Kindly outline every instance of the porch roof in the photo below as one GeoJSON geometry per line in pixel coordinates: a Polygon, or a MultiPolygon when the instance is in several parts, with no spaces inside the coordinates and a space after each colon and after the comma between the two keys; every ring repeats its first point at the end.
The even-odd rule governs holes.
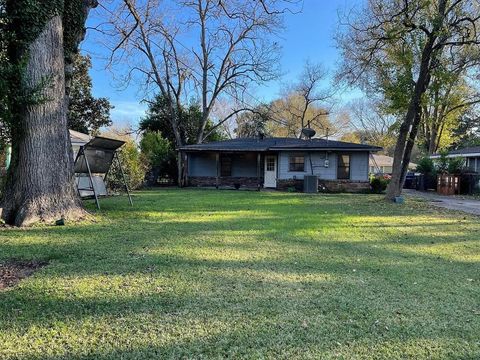
{"type": "MultiPolygon", "coordinates": [[[[473,146],[471,147],[467,147],[455,150],[449,151],[447,157],[480,157],[480,146],[473,146]]],[[[438,153],[431,155],[430,158],[435,159],[439,158],[442,156],[438,153]]]]}
{"type": "Polygon", "coordinates": [[[202,144],[188,145],[177,148],[179,150],[189,152],[205,151],[226,152],[257,152],[280,151],[367,151],[374,152],[382,150],[381,147],[369,145],[344,142],[340,141],[321,139],[313,139],[307,140],[303,139],[271,137],[272,138],[239,138],[202,144]]]}

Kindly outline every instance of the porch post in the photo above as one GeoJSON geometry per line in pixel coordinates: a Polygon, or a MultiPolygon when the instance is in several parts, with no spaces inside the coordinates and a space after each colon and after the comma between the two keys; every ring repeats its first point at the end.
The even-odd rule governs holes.
{"type": "Polygon", "coordinates": [[[260,175],[261,177],[261,155],[259,151],[257,154],[257,187],[259,191],[261,187],[260,175]]]}
{"type": "Polygon", "coordinates": [[[182,161],[182,151],[179,150],[178,152],[177,161],[177,171],[178,183],[178,187],[183,187],[183,183],[182,185],[183,180],[183,176],[182,161]]]}
{"type": "Polygon", "coordinates": [[[188,163],[188,157],[187,153],[183,153],[184,161],[184,186],[188,186],[189,184],[188,175],[189,177],[188,168],[189,164],[188,163]]]}
{"type": "Polygon", "coordinates": [[[216,154],[216,186],[217,190],[219,188],[219,184],[220,168],[220,154],[218,151],[216,154]]]}

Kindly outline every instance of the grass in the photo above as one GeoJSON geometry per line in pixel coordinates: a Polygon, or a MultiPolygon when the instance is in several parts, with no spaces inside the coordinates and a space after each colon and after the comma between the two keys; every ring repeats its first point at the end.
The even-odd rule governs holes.
{"type": "Polygon", "coordinates": [[[137,192],[134,198],[135,206],[130,208],[125,197],[105,199],[96,222],[78,225],[0,231],[0,259],[48,260],[50,264],[14,288],[0,293],[0,359],[44,359],[260,358],[421,359],[480,359],[480,222],[478,217],[432,208],[420,200],[410,200],[404,205],[386,204],[379,195],[310,195],[289,193],[167,189],[137,192]]]}

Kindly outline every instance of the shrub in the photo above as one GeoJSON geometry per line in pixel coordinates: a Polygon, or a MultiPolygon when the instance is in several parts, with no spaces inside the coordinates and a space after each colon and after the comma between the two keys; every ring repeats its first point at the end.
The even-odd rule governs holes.
{"type": "Polygon", "coordinates": [[[144,134],[140,143],[140,147],[142,155],[145,159],[148,166],[149,175],[147,176],[147,180],[151,185],[155,185],[159,179],[176,179],[178,170],[176,153],[170,141],[164,138],[160,132],[148,131],[144,133],[144,134]]]}
{"type": "MultiPolygon", "coordinates": [[[[119,151],[118,155],[123,169],[128,187],[132,190],[140,188],[142,185],[145,177],[146,169],[146,165],[142,161],[139,150],[133,141],[127,141],[119,151]]],[[[119,191],[124,190],[124,184],[121,172],[117,162],[114,161],[108,175],[108,187],[113,190],[119,191]]]]}
{"type": "Polygon", "coordinates": [[[440,156],[438,160],[437,159],[436,168],[438,173],[448,173],[449,161],[448,157],[447,159],[448,151],[443,150],[439,152],[440,154],[440,156]]]}
{"type": "Polygon", "coordinates": [[[418,162],[417,166],[416,171],[423,174],[434,174],[435,172],[435,165],[433,161],[433,160],[428,157],[422,157],[418,162]]]}
{"type": "Polygon", "coordinates": [[[151,167],[156,166],[161,166],[166,160],[167,162],[172,150],[172,148],[169,140],[163,138],[161,133],[157,132],[147,131],[143,136],[140,142],[140,146],[141,152],[145,157],[148,161],[151,167]]]}
{"type": "Polygon", "coordinates": [[[463,158],[449,158],[447,164],[448,173],[453,174],[461,174],[464,168],[464,162],[463,158]]]}
{"type": "Polygon", "coordinates": [[[371,192],[379,194],[385,191],[389,182],[389,180],[383,177],[375,177],[370,180],[371,192]]]}

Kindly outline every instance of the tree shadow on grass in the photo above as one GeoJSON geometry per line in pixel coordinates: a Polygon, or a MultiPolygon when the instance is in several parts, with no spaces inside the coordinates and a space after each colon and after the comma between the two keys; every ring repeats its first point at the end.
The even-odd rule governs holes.
{"type": "MultiPolygon", "coordinates": [[[[236,193],[212,197],[208,192],[171,192],[164,194],[152,194],[154,201],[139,201],[137,209],[118,205],[112,198],[102,207],[111,217],[98,223],[73,227],[5,231],[0,233],[0,258],[52,259],[51,264],[19,287],[0,295],[0,331],[15,335],[20,345],[25,334],[33,341],[43,339],[46,345],[67,342],[68,327],[83,329],[84,323],[95,319],[107,335],[111,345],[91,345],[100,339],[97,335],[89,334],[67,358],[148,358],[157,354],[167,357],[236,357],[269,354],[273,357],[286,349],[297,356],[307,349],[320,349],[327,352],[339,343],[363,341],[371,347],[379,338],[400,341],[427,339],[472,343],[480,327],[478,316],[474,312],[480,294],[476,282],[480,278],[478,262],[462,261],[414,249],[416,245],[460,244],[480,241],[472,231],[476,225],[458,229],[454,220],[438,225],[435,234],[444,231],[441,238],[432,236],[431,223],[408,232],[402,231],[412,215],[407,208],[385,207],[389,211],[378,215],[372,205],[374,198],[366,197],[363,206],[349,207],[342,196],[318,198],[258,194],[258,199],[236,193]],[[142,339],[162,331],[174,338],[167,343],[153,338],[149,346],[142,339]],[[374,219],[361,222],[365,215],[382,217],[388,226],[375,226],[374,219]],[[203,318],[204,325],[189,331],[188,326],[203,318]],[[58,337],[48,338],[50,328],[60,333],[58,337]],[[204,221],[203,213],[212,213],[213,221],[204,221]],[[119,319],[128,319],[124,325],[118,323],[119,319]],[[403,219],[400,227],[396,221],[399,216],[403,219]],[[137,331],[145,326],[143,337],[137,331]]],[[[423,214],[436,218],[433,213],[422,209],[423,214]]],[[[52,360],[63,356],[51,355],[52,360]]]]}

